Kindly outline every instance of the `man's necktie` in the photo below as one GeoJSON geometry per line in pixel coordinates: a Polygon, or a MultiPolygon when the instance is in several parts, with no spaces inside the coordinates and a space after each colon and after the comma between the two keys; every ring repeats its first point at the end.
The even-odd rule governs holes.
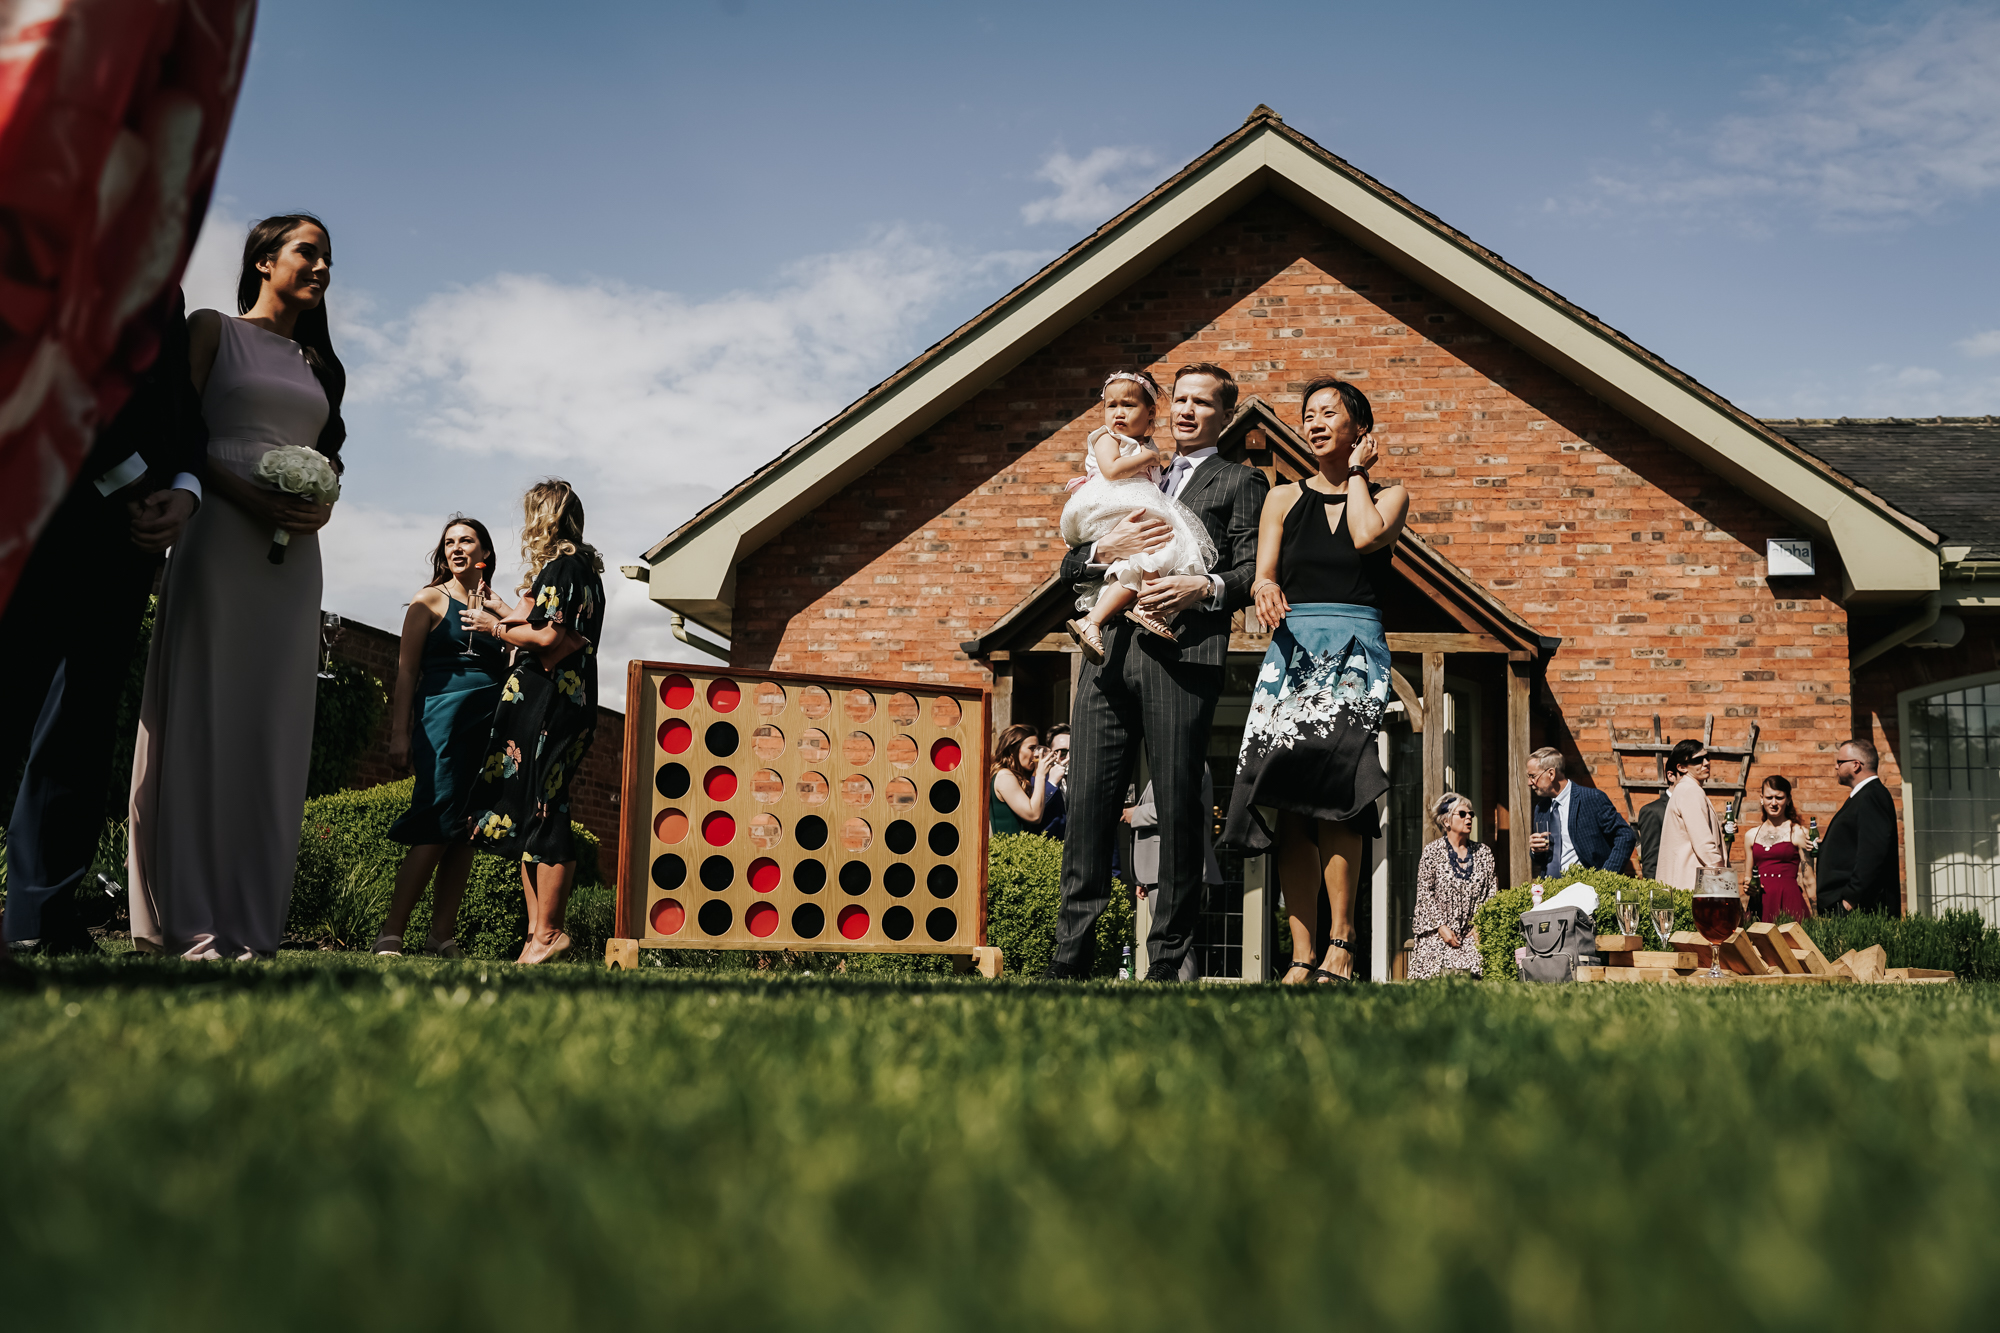
{"type": "Polygon", "coordinates": [[[1160,485],[1162,492],[1170,496],[1176,495],[1186,474],[1192,466],[1186,458],[1180,456],[1174,462],[1168,472],[1164,475],[1160,485]]]}

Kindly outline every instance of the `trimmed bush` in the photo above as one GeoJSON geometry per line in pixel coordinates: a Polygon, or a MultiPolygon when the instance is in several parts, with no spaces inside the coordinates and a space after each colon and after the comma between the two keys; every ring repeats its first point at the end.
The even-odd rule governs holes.
{"type": "MultiPolygon", "coordinates": [[[[408,848],[388,837],[388,830],[411,804],[414,778],[366,789],[339,792],[307,801],[287,930],[295,938],[326,939],[343,897],[361,891],[353,886],[392,879],[408,848]]],[[[526,938],[526,918],[518,865],[502,858],[482,854],[475,856],[459,918],[457,937],[468,956],[497,959],[512,958],[526,938]]],[[[609,933],[611,909],[599,870],[599,840],[581,825],[573,825],[579,852],[577,880],[565,924],[576,941],[573,958],[601,958],[603,937],[609,933]],[[591,932],[595,948],[588,948],[576,928],[591,932]]],[[[427,889],[411,916],[404,938],[417,944],[428,937],[432,921],[432,891],[427,889]]]]}
{"type": "MultiPolygon", "coordinates": [[[[1675,911],[1674,930],[1693,930],[1690,894],[1662,883],[1601,870],[1578,868],[1564,874],[1547,876],[1516,888],[1502,890],[1480,908],[1473,918],[1486,979],[1519,980],[1514,950],[1524,944],[1519,917],[1532,908],[1531,890],[1537,883],[1543,887],[1546,900],[1572,883],[1585,883],[1597,891],[1600,898],[1594,918],[1598,934],[1617,934],[1616,905],[1620,891],[1627,901],[1638,901],[1644,917],[1654,894],[1672,893],[1675,911]]],[[[1641,932],[1649,947],[1658,948],[1649,915],[1644,918],[1641,932]]]]}
{"type": "Polygon", "coordinates": [[[1891,917],[1870,913],[1814,918],[1805,923],[1807,931],[1828,959],[1879,944],[1884,948],[1888,966],[1948,969],[1967,980],[2000,980],[2000,930],[1987,928],[1977,912],[1958,911],[1936,916],[1891,917]]]}
{"type": "MultiPolygon", "coordinates": [[[[1003,950],[1007,973],[1032,978],[1041,974],[1053,959],[1060,908],[1060,886],[1063,843],[1038,834],[1024,833],[993,837],[989,845],[988,943],[1003,950]]],[[[1121,946],[1133,939],[1135,909],[1131,888],[1114,879],[1109,904],[1096,928],[1093,976],[1115,976],[1121,957],[1121,946]]]]}
{"type": "Polygon", "coordinates": [[[353,662],[335,658],[331,666],[331,678],[323,677],[318,681],[314,735],[308,778],[308,797],[329,794],[347,788],[356,763],[368,747],[390,702],[378,677],[353,662]]]}

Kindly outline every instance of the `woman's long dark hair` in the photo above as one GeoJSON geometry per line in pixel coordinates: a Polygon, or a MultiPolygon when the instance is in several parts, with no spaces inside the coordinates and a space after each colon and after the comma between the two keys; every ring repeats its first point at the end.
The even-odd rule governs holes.
{"type": "MultiPolygon", "coordinates": [[[[345,370],[331,343],[324,293],[317,306],[300,314],[292,336],[304,349],[305,358],[328,399],[329,413],[316,444],[317,450],[331,460],[337,472],[345,469],[339,455],[347,433],[340,410],[346,383],[345,370]]],[[[247,313],[256,302],[265,279],[256,266],[275,257],[293,231],[303,225],[314,225],[331,239],[324,223],[310,214],[270,216],[254,225],[246,238],[237,292],[238,315],[247,313]]]]}
{"type": "Polygon", "coordinates": [[[433,575],[425,587],[434,587],[451,580],[453,576],[446,561],[445,544],[451,528],[464,525],[474,532],[486,554],[485,580],[491,585],[497,554],[488,530],[481,521],[456,513],[446,521],[432,556],[433,575]]]}
{"type": "Polygon", "coordinates": [[[999,738],[995,759],[989,781],[1003,769],[1012,772],[1026,789],[1033,776],[1034,770],[1031,765],[1024,772],[1019,757],[1020,746],[1026,741],[1031,739],[1039,741],[1041,734],[1038,728],[1030,725],[1017,723],[1004,730],[999,738]]]}

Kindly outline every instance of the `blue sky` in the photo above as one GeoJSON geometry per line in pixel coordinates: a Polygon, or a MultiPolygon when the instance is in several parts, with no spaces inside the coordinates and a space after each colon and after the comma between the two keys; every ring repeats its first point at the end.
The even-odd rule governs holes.
{"type": "MultiPolygon", "coordinates": [[[[444,513],[460,507],[511,531],[518,491],[538,474],[563,471],[592,502],[592,534],[613,565],[631,559],[717,493],[1239,124],[1257,102],[1750,410],[1766,416],[2000,413],[2000,12],[1990,6],[1819,3],[1493,6],[1489,4],[809,5],[750,0],[660,5],[265,3],[210,222],[188,283],[197,304],[221,300],[247,220],[296,207],[321,212],[334,232],[336,336],[354,375],[350,489],[328,533],[328,608],[393,628],[444,513]]],[[[662,612],[616,588],[606,656],[676,655],[662,612]]]]}

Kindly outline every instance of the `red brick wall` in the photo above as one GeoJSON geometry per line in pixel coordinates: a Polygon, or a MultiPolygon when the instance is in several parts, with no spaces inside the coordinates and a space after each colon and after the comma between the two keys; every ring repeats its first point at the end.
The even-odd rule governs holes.
{"type": "MultiPolygon", "coordinates": [[[[622,713],[600,707],[597,734],[571,787],[573,817],[602,840],[602,867],[607,880],[615,873],[620,827],[618,808],[624,721],[622,713]]],[[[367,669],[381,681],[386,694],[393,700],[399,647],[399,635],[351,620],[344,620],[333,654],[367,669]]],[[[349,784],[362,789],[410,776],[407,769],[397,770],[389,761],[389,718],[386,712],[368,747],[357,761],[349,784]]]]}
{"type": "Polygon", "coordinates": [[[1386,456],[1384,472],[1411,485],[1414,529],[1541,631],[1565,639],[1548,670],[1554,701],[1596,784],[1618,795],[1612,735],[1647,735],[1654,712],[1672,736],[1699,735],[1704,714],[1717,714],[1716,743],[1741,744],[1751,718],[1763,724],[1758,771],[1801,777],[1800,803],[1828,811],[1839,792],[1824,757],[1850,727],[1845,613],[1829,598],[1840,576],[1823,542],[1819,580],[1772,589],[1761,576],[1766,537],[1798,535],[1791,526],[1475,321],[1277,198],[1266,195],[1166,262],[756,553],[741,567],[733,664],[982,685],[989,674],[956,647],[995,620],[1058,565],[1063,483],[1078,472],[1102,377],[1113,368],[1144,364],[1163,379],[1185,361],[1211,359],[1231,367],[1244,388],[1295,414],[1304,382],[1325,373],[1353,379],[1370,396],[1386,456]]]}

